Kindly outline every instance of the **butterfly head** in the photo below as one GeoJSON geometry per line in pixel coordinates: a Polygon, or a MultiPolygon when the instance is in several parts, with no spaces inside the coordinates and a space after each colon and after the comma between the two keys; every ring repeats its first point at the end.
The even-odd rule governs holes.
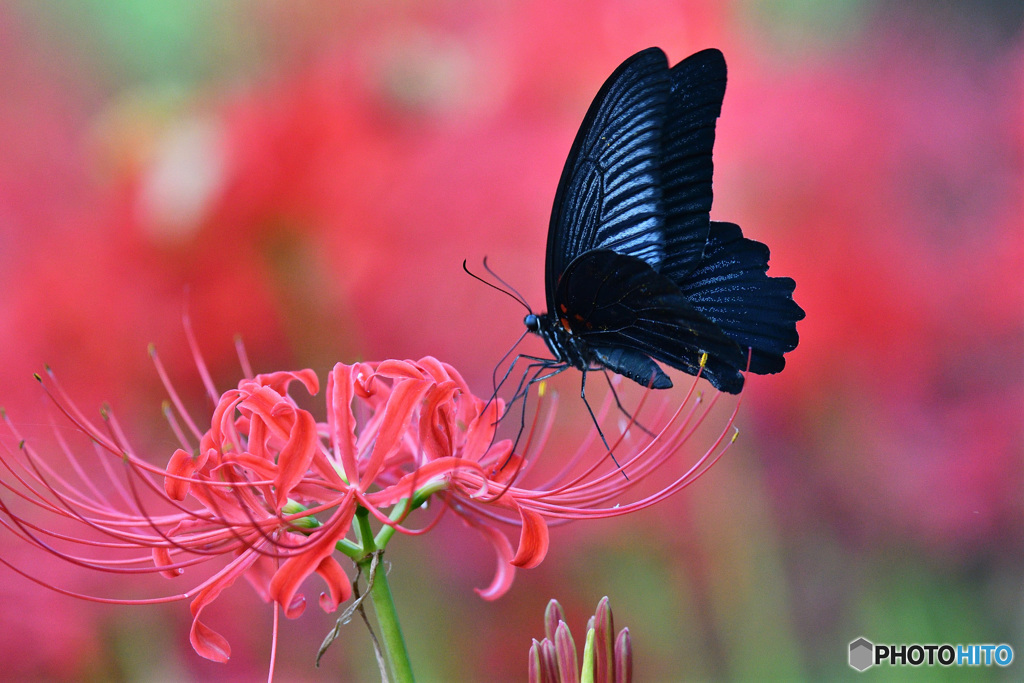
{"type": "Polygon", "coordinates": [[[539,316],[531,312],[526,315],[524,319],[524,324],[528,331],[539,334],[540,333],[541,323],[539,316]]]}

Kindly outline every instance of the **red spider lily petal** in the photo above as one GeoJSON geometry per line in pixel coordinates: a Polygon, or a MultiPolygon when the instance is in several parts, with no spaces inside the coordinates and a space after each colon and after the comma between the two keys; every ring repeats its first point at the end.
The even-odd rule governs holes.
{"type": "Polygon", "coordinates": [[[280,475],[280,469],[278,464],[266,457],[246,452],[242,453],[227,455],[224,459],[224,465],[236,465],[240,467],[251,471],[260,481],[275,481],[280,475]]]}
{"type": "Polygon", "coordinates": [[[164,480],[165,491],[172,500],[183,501],[188,494],[191,486],[190,478],[197,470],[201,469],[206,459],[198,460],[189,453],[179,448],[172,456],[166,468],[168,475],[164,480]]]}
{"type": "Polygon", "coordinates": [[[234,429],[233,417],[235,408],[242,399],[241,393],[237,390],[230,390],[222,395],[214,410],[211,420],[211,427],[202,437],[200,441],[200,451],[205,452],[210,450],[219,451],[222,444],[230,443],[226,438],[225,434],[232,434],[234,429]]]}
{"type": "Polygon", "coordinates": [[[243,415],[254,423],[243,425],[250,436],[250,440],[267,441],[266,437],[257,439],[253,435],[253,430],[261,424],[269,429],[271,433],[279,438],[287,438],[295,410],[284,397],[286,396],[269,387],[261,386],[251,381],[244,381],[238,386],[243,398],[238,403],[238,410],[243,411],[243,415]]]}
{"type": "Polygon", "coordinates": [[[294,423],[287,443],[278,456],[278,474],[275,480],[277,504],[276,510],[280,512],[290,493],[306,473],[319,446],[319,441],[315,420],[312,415],[305,411],[296,411],[294,423]]]}
{"type": "Polygon", "coordinates": [[[305,387],[311,396],[315,396],[319,390],[319,380],[314,371],[310,369],[306,369],[299,371],[281,371],[257,375],[253,380],[257,383],[272,389],[279,394],[287,394],[288,386],[294,381],[300,381],[305,387]]]}
{"type": "Polygon", "coordinates": [[[375,443],[359,485],[360,490],[367,490],[378,474],[385,460],[400,448],[403,434],[410,417],[427,388],[422,382],[398,382],[388,397],[384,414],[375,443]]]}
{"type": "Polygon", "coordinates": [[[352,585],[344,571],[333,556],[327,556],[321,562],[316,571],[324,580],[328,587],[328,593],[321,593],[319,600],[320,607],[326,612],[330,613],[336,611],[340,603],[349,599],[352,594],[352,585]]]}
{"type": "Polygon", "coordinates": [[[381,375],[394,379],[403,379],[424,380],[424,374],[417,366],[414,362],[405,360],[384,360],[377,364],[376,372],[381,375]]]}
{"type": "Polygon", "coordinates": [[[469,469],[476,473],[478,481],[477,495],[482,495],[487,492],[488,486],[484,471],[478,464],[455,457],[448,457],[425,463],[412,472],[403,476],[398,482],[379,491],[363,496],[365,501],[377,507],[384,507],[393,505],[404,499],[408,498],[419,488],[434,480],[456,473],[463,473],[469,469]]]}
{"type": "Polygon", "coordinates": [[[514,578],[514,569],[511,563],[513,556],[513,550],[510,542],[506,536],[493,526],[483,524],[473,518],[463,517],[464,521],[477,530],[489,540],[497,552],[497,567],[495,575],[490,585],[483,589],[474,589],[476,593],[486,600],[495,600],[505,594],[511,586],[514,578]]]}
{"type": "Polygon", "coordinates": [[[486,455],[492,461],[501,463],[501,467],[496,467],[488,473],[492,482],[503,486],[514,480],[527,461],[524,457],[510,452],[514,443],[510,440],[503,440],[492,447],[486,455]]]}
{"type": "Polygon", "coordinates": [[[455,382],[461,390],[468,393],[468,386],[458,372],[451,366],[431,356],[426,356],[418,361],[417,365],[430,375],[433,380],[439,382],[450,380],[455,382]]]}
{"type": "MultiPolygon", "coordinates": [[[[167,566],[173,564],[168,547],[155,547],[152,552],[154,564],[156,567],[167,566]]],[[[177,567],[178,568],[161,571],[161,574],[167,578],[176,578],[184,572],[183,568],[177,567]]]]}
{"type": "MultiPolygon", "coordinates": [[[[434,420],[419,420],[420,431],[419,436],[422,457],[427,461],[435,460],[451,454],[454,450],[455,428],[453,421],[448,419],[434,420]]],[[[459,390],[455,382],[448,381],[428,386],[420,413],[428,416],[443,413],[445,405],[449,403],[459,390]]]]}
{"type": "MultiPolygon", "coordinates": [[[[270,583],[279,566],[279,562],[276,558],[266,555],[261,555],[250,567],[244,576],[248,582],[264,602],[270,603],[273,599],[270,592],[270,583]]],[[[284,538],[293,538],[301,540],[305,538],[294,534],[283,534],[284,538]]]]}
{"type": "Polygon", "coordinates": [[[193,623],[190,634],[190,641],[195,651],[204,658],[223,663],[230,658],[230,646],[225,638],[198,620],[204,608],[215,600],[223,590],[231,586],[239,576],[245,573],[261,555],[254,550],[249,550],[240,555],[201,590],[191,604],[190,609],[193,616],[193,623]]]}
{"type": "MultiPolygon", "coordinates": [[[[300,553],[288,558],[275,574],[270,584],[270,593],[276,602],[285,607],[288,619],[298,615],[289,614],[288,608],[300,584],[312,573],[320,569],[323,561],[333,553],[337,542],[344,537],[350,528],[357,503],[355,495],[347,495],[338,507],[328,522],[317,530],[315,540],[300,553]]],[[[339,597],[346,594],[345,589],[338,585],[333,568],[325,567],[322,576],[327,579],[333,595],[339,597]]]]}
{"type": "Polygon", "coordinates": [[[210,660],[221,663],[227,662],[230,657],[230,645],[226,639],[215,631],[196,619],[193,623],[190,635],[190,641],[196,653],[210,660]]]}
{"type": "Polygon", "coordinates": [[[544,559],[548,550],[550,541],[548,527],[544,518],[539,513],[523,508],[519,509],[522,522],[522,527],[518,549],[515,556],[510,560],[511,564],[523,568],[532,568],[538,566],[544,559]]]}
{"type": "Polygon", "coordinates": [[[376,373],[372,365],[367,363],[357,363],[352,366],[353,388],[356,396],[361,399],[371,399],[378,391],[377,387],[380,383],[376,377],[376,373]]]}
{"type": "Polygon", "coordinates": [[[353,366],[337,363],[328,377],[326,397],[328,421],[331,428],[329,436],[334,453],[340,458],[342,469],[348,481],[353,482],[357,480],[358,469],[356,463],[357,454],[356,421],[352,412],[351,406],[354,395],[353,366]]]}
{"type": "MultiPolygon", "coordinates": [[[[472,420],[466,430],[465,444],[463,448],[462,456],[467,459],[476,461],[480,460],[492,445],[501,407],[498,401],[492,401],[485,411],[481,413],[472,420]]],[[[506,441],[502,444],[507,444],[509,452],[513,446],[511,441],[506,441]]]]}

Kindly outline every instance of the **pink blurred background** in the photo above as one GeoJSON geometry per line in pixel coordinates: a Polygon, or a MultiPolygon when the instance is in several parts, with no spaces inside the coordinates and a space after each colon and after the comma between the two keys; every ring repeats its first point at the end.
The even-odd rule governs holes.
{"type": "MultiPolygon", "coordinates": [[[[575,131],[600,83],[625,56],[654,44],[674,63],[705,46],[724,50],[731,74],[718,134],[713,218],[732,221],[772,248],[771,274],[794,276],[806,318],[784,374],[749,380],[736,447],[706,477],[672,501],[623,519],[556,528],[545,564],[519,573],[511,593],[492,604],[471,592],[489,580],[492,560],[477,537],[453,523],[425,537],[391,543],[392,585],[421,680],[519,680],[549,597],[561,600],[579,632],[602,594],[633,633],[637,680],[852,677],[845,658],[848,641],[1009,643],[1024,655],[1024,284],[1024,12],[1019,3],[839,2],[584,2],[420,3],[211,2],[69,0],[62,3],[8,2],[0,25],[0,401],[28,434],[45,439],[50,418],[32,374],[49,362],[85,408],[108,399],[158,463],[173,449],[159,414],[163,396],[145,348],[153,341],[191,402],[201,405],[180,322],[187,305],[212,372],[223,390],[238,381],[232,338],[240,333],[257,370],[312,368],[323,374],[335,361],[434,355],[457,366],[481,394],[488,391],[492,366],[522,331],[522,309],[460,272],[484,257],[542,310],[543,250],[553,192],[575,131]]],[[[245,680],[266,674],[271,612],[241,583],[216,603],[214,624],[235,646],[229,665],[210,664],[190,651],[187,607],[104,607],[56,596],[4,571],[0,580],[0,679],[245,680]]],[[[375,669],[366,633],[353,622],[316,670],[314,652],[334,619],[314,609],[281,629],[279,680],[374,679],[375,669]]],[[[157,582],[128,588],[54,564],[6,536],[0,536],[0,553],[70,589],[126,598],[168,591],[157,582]]],[[[563,399],[567,422],[587,427],[578,405],[563,399]]],[[[1012,675],[1012,671],[971,670],[972,677],[1012,675]]]]}

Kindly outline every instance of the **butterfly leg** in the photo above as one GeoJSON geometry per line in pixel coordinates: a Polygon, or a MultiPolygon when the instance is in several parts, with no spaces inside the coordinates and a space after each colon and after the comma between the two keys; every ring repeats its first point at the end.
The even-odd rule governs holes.
{"type": "Polygon", "coordinates": [[[525,354],[519,354],[515,356],[499,382],[497,378],[498,369],[501,363],[508,356],[506,355],[495,367],[492,373],[492,382],[493,392],[484,407],[484,411],[488,408],[492,401],[496,400],[498,393],[504,385],[511,375],[516,365],[520,359],[526,359],[532,361],[527,367],[512,398],[506,406],[505,412],[498,420],[502,419],[508,412],[515,400],[517,400],[524,384],[525,378],[530,372],[533,367],[538,363],[548,362],[548,359],[536,357],[525,354]]]}
{"type": "MultiPolygon", "coordinates": [[[[600,438],[613,462],[621,472],[621,466],[618,462],[602,431],[595,414],[586,397],[585,391],[587,372],[585,366],[582,370],[581,389],[580,395],[582,400],[588,411],[600,438]]],[[[623,476],[628,480],[627,474],[623,471],[623,476]]]]}
{"type": "Polygon", "coordinates": [[[657,435],[638,421],[634,415],[627,411],[621,402],[608,371],[606,368],[600,368],[608,383],[611,392],[619,411],[629,419],[631,423],[648,435],[652,437],[657,435]]]}
{"type": "Polygon", "coordinates": [[[548,359],[542,359],[538,362],[531,363],[524,373],[516,392],[509,404],[509,409],[516,400],[522,399],[520,426],[513,447],[513,453],[518,444],[525,427],[525,416],[530,388],[535,384],[546,380],[564,371],[570,366],[557,363],[548,359]],[[532,370],[534,375],[526,380],[532,370]]]}
{"type": "MultiPolygon", "coordinates": [[[[529,391],[533,384],[544,381],[562,372],[570,366],[558,363],[550,359],[535,358],[528,356],[521,357],[532,358],[535,362],[529,364],[521,377],[515,393],[506,407],[506,412],[498,419],[503,419],[509,412],[513,404],[521,398],[522,402],[520,425],[510,453],[509,458],[515,452],[525,428],[525,420],[529,391]]],[[[503,469],[508,461],[502,465],[503,469]]]]}
{"type": "Polygon", "coordinates": [[[488,402],[488,407],[490,402],[496,399],[497,394],[511,375],[516,363],[521,359],[525,359],[531,361],[527,366],[523,373],[512,397],[507,403],[505,412],[499,420],[504,418],[508,413],[511,408],[513,403],[523,396],[524,387],[528,388],[529,384],[526,379],[534,369],[551,367],[552,363],[551,359],[536,357],[524,354],[517,354],[513,359],[500,382],[495,382],[497,371],[497,367],[492,374],[492,384],[494,384],[494,392],[488,402]]]}

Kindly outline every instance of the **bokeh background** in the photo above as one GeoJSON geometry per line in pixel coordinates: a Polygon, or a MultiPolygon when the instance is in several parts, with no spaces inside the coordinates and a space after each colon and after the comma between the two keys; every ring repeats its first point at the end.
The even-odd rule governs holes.
{"type": "MultiPolygon", "coordinates": [[[[109,400],[154,462],[164,463],[172,447],[159,413],[163,396],[145,348],[154,341],[183,392],[198,404],[201,390],[186,349],[180,316],[187,306],[213,374],[224,389],[238,381],[233,335],[242,334],[256,369],[328,368],[336,361],[434,355],[455,364],[483,394],[493,365],[521,332],[521,308],[463,275],[460,262],[483,257],[542,309],[543,249],[553,191],[577,126],[603,79],[630,53],[658,44],[674,63],[705,46],[723,49],[731,72],[717,141],[714,218],[732,221],[772,247],[771,273],[792,276],[807,316],[784,374],[749,380],[734,448],[708,475],[671,501],[623,519],[558,528],[547,561],[519,574],[508,596],[487,604],[471,591],[491,578],[491,550],[455,522],[421,538],[391,543],[392,580],[417,671],[423,680],[520,680],[548,598],[559,597],[581,636],[586,617],[603,594],[633,634],[637,680],[822,679],[857,675],[846,664],[846,644],[860,635],[879,643],[1009,643],[1024,657],[1024,37],[1020,2],[797,1],[349,2],[178,2],[170,0],[5,1],[0,14],[0,400],[24,431],[44,444],[52,420],[31,374],[50,362],[83,407],[109,400]]],[[[235,649],[227,666],[201,660],[188,645],[188,606],[112,607],[65,599],[0,571],[0,678],[14,680],[249,680],[266,676],[272,613],[243,583],[214,603],[211,620],[235,649]]],[[[367,635],[352,623],[316,671],[313,654],[334,618],[314,608],[281,628],[279,680],[375,679],[367,635]]],[[[58,565],[2,535],[2,555],[71,590],[121,597],[167,593],[162,583],[130,585],[58,565]]],[[[1020,661],[1009,668],[916,672],[929,678],[1020,679],[1020,661]]],[[[573,400],[561,402],[566,429],[588,426],[573,400]]],[[[904,678],[906,669],[873,674],[904,678]]]]}

